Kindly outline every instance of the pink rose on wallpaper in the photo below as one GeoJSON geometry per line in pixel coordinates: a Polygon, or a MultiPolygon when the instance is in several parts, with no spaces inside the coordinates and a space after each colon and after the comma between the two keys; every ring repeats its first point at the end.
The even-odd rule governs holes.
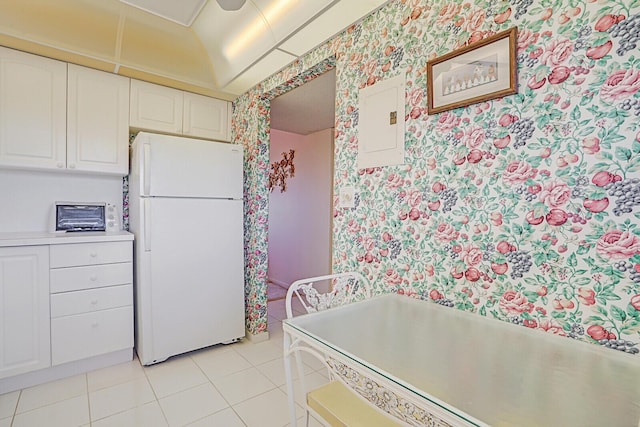
{"type": "Polygon", "coordinates": [[[436,130],[442,133],[446,133],[453,129],[454,127],[458,126],[460,122],[460,118],[454,114],[447,112],[443,112],[440,116],[436,125],[436,130]]]}
{"type": "Polygon", "coordinates": [[[471,127],[466,130],[462,141],[465,145],[471,149],[476,148],[481,145],[484,140],[485,136],[485,132],[483,128],[478,126],[471,127]]]}
{"type": "Polygon", "coordinates": [[[386,184],[388,188],[393,189],[399,188],[403,184],[404,180],[400,175],[394,173],[390,173],[387,178],[387,180],[386,184]]]}
{"type": "Polygon", "coordinates": [[[573,45],[571,41],[567,39],[562,40],[552,40],[547,46],[544,52],[540,57],[540,62],[548,66],[552,67],[560,65],[570,57],[573,51],[573,45]]]}
{"type": "Polygon", "coordinates": [[[468,266],[475,266],[481,263],[483,255],[482,249],[474,245],[470,244],[462,247],[462,251],[460,253],[460,259],[464,261],[468,266]]]}
{"type": "Polygon", "coordinates": [[[541,202],[545,203],[549,208],[557,208],[563,206],[569,201],[571,194],[571,190],[569,186],[561,182],[553,181],[551,182],[547,182],[538,196],[541,202]]]}
{"type": "Polygon", "coordinates": [[[533,306],[524,295],[512,290],[510,290],[505,292],[502,296],[499,301],[499,305],[502,310],[509,314],[514,315],[518,315],[524,312],[532,312],[533,306]]]}
{"type": "Polygon", "coordinates": [[[375,73],[377,65],[377,61],[375,60],[370,60],[364,64],[363,73],[363,74],[367,75],[371,75],[375,73]]]}
{"type": "Polygon", "coordinates": [[[448,3],[443,6],[438,13],[437,24],[446,24],[452,20],[461,10],[461,5],[454,3],[448,3]]]}
{"type": "Polygon", "coordinates": [[[368,252],[374,249],[375,247],[375,240],[371,237],[368,236],[363,239],[362,244],[363,248],[368,252]]]}
{"type": "Polygon", "coordinates": [[[589,136],[591,137],[587,137],[582,140],[582,146],[585,153],[590,154],[595,154],[600,151],[600,140],[598,137],[594,136],[589,136]]]}
{"type": "Polygon", "coordinates": [[[409,96],[409,101],[412,106],[421,106],[424,98],[424,90],[422,89],[417,88],[412,90],[409,96]]]}
{"type": "Polygon", "coordinates": [[[613,260],[628,259],[640,251],[640,239],[634,234],[627,231],[613,230],[606,233],[597,241],[596,248],[597,253],[604,258],[613,260]]]}
{"type": "Polygon", "coordinates": [[[556,335],[565,336],[566,334],[564,330],[561,325],[557,324],[554,320],[550,319],[541,319],[538,329],[542,330],[546,332],[551,333],[556,335]]]}
{"type": "Polygon", "coordinates": [[[467,31],[472,32],[480,28],[484,22],[486,14],[484,10],[480,9],[473,12],[467,16],[466,27],[467,31]]]}
{"type": "Polygon", "coordinates": [[[640,90],[640,69],[632,69],[628,70],[619,70],[608,77],[603,84],[600,90],[600,97],[607,102],[615,102],[615,101],[630,97],[640,90]]]}
{"type": "Polygon", "coordinates": [[[435,237],[437,241],[443,243],[447,243],[458,238],[459,234],[452,225],[445,223],[441,223],[437,228],[435,237]]]}
{"type": "Polygon", "coordinates": [[[527,49],[530,45],[535,44],[538,42],[539,35],[540,34],[527,29],[522,30],[518,31],[517,44],[519,51],[523,51],[527,49]]]}
{"type": "Polygon", "coordinates": [[[421,192],[416,190],[412,190],[409,194],[408,199],[409,205],[413,207],[415,207],[419,205],[422,201],[422,196],[421,192]]]}
{"type": "Polygon", "coordinates": [[[577,296],[579,301],[584,304],[588,306],[594,305],[596,303],[595,298],[595,291],[591,289],[583,288],[582,287],[578,289],[578,294],[577,296]]]}
{"type": "Polygon", "coordinates": [[[528,163],[523,161],[509,163],[503,173],[503,179],[507,184],[512,185],[516,185],[521,184],[525,182],[530,178],[535,178],[535,172],[528,163]]]}
{"type": "Polygon", "coordinates": [[[390,268],[386,270],[385,277],[385,282],[388,284],[392,284],[394,285],[402,283],[402,279],[398,273],[398,272],[390,268]]]}
{"type": "Polygon", "coordinates": [[[630,301],[631,306],[638,311],[640,311],[640,294],[637,294],[633,296],[630,301]]]}

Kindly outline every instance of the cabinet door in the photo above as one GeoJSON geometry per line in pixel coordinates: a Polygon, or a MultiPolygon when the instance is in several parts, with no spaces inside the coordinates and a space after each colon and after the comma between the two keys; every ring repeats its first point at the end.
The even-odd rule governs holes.
{"type": "Polygon", "coordinates": [[[151,130],[169,133],[178,134],[182,134],[183,106],[183,92],[178,90],[132,79],[131,84],[130,127],[140,129],[151,130]]]}
{"type": "Polygon", "coordinates": [[[68,100],[67,127],[68,131],[67,152],[67,169],[122,175],[128,174],[128,138],[129,78],[74,65],[69,63],[68,76],[68,100]]]}
{"type": "Polygon", "coordinates": [[[0,47],[0,166],[23,168],[52,169],[64,169],[66,160],[66,80],[67,64],[62,62],[0,47]]]}
{"type": "Polygon", "coordinates": [[[49,299],[49,255],[47,246],[25,246],[12,248],[0,248],[0,294],[2,298],[0,305],[0,353],[0,379],[50,366],[50,322],[49,299]]]}
{"type": "Polygon", "coordinates": [[[228,102],[221,100],[191,93],[184,92],[184,101],[183,132],[185,136],[199,137],[224,141],[228,141],[228,102]]]}

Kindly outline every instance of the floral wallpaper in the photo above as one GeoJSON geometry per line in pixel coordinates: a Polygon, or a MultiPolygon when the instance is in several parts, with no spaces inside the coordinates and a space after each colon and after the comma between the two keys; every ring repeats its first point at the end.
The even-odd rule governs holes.
{"type": "Polygon", "coordinates": [[[640,53],[640,1],[580,0],[447,1],[395,0],[237,100],[234,114],[236,142],[244,144],[247,154],[246,195],[248,329],[256,334],[266,329],[266,236],[269,111],[269,93],[297,85],[296,78],[329,58],[334,58],[337,75],[335,161],[335,194],[342,186],[353,186],[357,192],[355,209],[343,209],[334,198],[333,263],[335,271],[358,270],[367,276],[378,293],[396,292],[561,336],[637,355],[640,339],[640,53]],[[426,61],[513,26],[518,26],[518,94],[430,116],[426,114],[426,61]],[[399,73],[406,73],[406,144],[405,165],[358,170],[356,164],[358,141],[358,90],[399,73]]]}

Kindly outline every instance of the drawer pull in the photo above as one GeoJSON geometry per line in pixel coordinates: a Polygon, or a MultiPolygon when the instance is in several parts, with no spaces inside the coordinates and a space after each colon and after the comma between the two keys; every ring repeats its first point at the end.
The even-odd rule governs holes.
{"type": "Polygon", "coordinates": [[[91,303],[92,305],[96,305],[98,304],[98,300],[96,299],[92,300],[91,303]]]}
{"type": "Polygon", "coordinates": [[[90,255],[92,258],[98,257],[97,256],[97,252],[93,251],[95,252],[91,252],[90,255]]]}
{"type": "Polygon", "coordinates": [[[98,322],[93,322],[92,325],[93,328],[97,328],[98,326],[98,322]]]}
{"type": "Polygon", "coordinates": [[[91,275],[90,277],[90,281],[95,282],[97,279],[97,275],[93,274],[95,275],[91,275]]]}

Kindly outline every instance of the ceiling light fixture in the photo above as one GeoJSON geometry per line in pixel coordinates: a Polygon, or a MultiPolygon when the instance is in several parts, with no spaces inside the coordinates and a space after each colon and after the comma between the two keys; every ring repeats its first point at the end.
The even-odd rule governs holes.
{"type": "Polygon", "coordinates": [[[246,0],[217,0],[217,2],[220,6],[223,9],[227,11],[236,11],[238,10],[245,4],[246,0]]]}

